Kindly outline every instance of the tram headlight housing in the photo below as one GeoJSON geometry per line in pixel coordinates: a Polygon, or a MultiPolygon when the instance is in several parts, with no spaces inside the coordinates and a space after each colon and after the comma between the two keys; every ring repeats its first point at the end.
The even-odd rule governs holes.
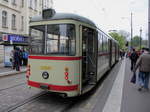
{"type": "Polygon", "coordinates": [[[49,76],[48,72],[44,72],[43,71],[42,76],[44,79],[48,79],[49,77],[49,76]]]}

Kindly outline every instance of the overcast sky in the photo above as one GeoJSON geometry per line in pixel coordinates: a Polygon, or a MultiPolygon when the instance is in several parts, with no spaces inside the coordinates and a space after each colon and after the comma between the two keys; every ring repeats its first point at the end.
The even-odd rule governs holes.
{"type": "Polygon", "coordinates": [[[140,31],[140,27],[142,27],[142,37],[146,39],[147,38],[146,35],[148,31],[148,0],[53,0],[53,8],[58,12],[64,12],[75,13],[82,16],[86,17],[94,21],[99,27],[101,29],[107,32],[110,30],[124,30],[130,32],[130,26],[131,20],[130,22],[131,15],[131,11],[133,14],[133,36],[138,35],[140,34],[139,29],[140,31]]]}

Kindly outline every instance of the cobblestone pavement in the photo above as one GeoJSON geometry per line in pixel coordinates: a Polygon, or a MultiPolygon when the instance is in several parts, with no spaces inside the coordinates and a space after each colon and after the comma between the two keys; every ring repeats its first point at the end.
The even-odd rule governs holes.
{"type": "Polygon", "coordinates": [[[78,101],[73,98],[63,98],[57,95],[48,93],[46,94],[35,101],[30,102],[20,107],[13,111],[11,112],[62,112],[72,105],[72,103],[78,101]]]}
{"type": "Polygon", "coordinates": [[[0,91],[3,89],[12,87],[19,84],[27,82],[26,81],[25,74],[21,74],[12,76],[6,77],[4,77],[0,78],[0,91]]]}
{"type": "Polygon", "coordinates": [[[36,90],[32,90],[28,89],[26,84],[25,83],[25,74],[20,74],[22,75],[12,76],[8,77],[0,78],[0,112],[4,112],[4,110],[18,103],[35,95],[41,92],[42,91],[36,90]],[[23,83],[25,84],[20,84],[23,83]]]}

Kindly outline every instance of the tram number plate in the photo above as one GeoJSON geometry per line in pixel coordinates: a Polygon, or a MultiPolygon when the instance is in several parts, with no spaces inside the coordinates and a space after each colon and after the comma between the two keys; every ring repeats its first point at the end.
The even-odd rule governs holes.
{"type": "Polygon", "coordinates": [[[49,88],[48,85],[40,85],[40,88],[46,90],[50,89],[49,88]]]}

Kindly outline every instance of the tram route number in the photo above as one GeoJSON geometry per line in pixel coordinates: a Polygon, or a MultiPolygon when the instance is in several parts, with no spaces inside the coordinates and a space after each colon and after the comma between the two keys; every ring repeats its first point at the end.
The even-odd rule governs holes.
{"type": "Polygon", "coordinates": [[[41,83],[40,87],[41,89],[48,90],[49,88],[49,86],[47,85],[42,85],[41,83]]]}
{"type": "Polygon", "coordinates": [[[40,66],[40,69],[43,70],[51,70],[53,68],[50,66],[40,66]]]}

